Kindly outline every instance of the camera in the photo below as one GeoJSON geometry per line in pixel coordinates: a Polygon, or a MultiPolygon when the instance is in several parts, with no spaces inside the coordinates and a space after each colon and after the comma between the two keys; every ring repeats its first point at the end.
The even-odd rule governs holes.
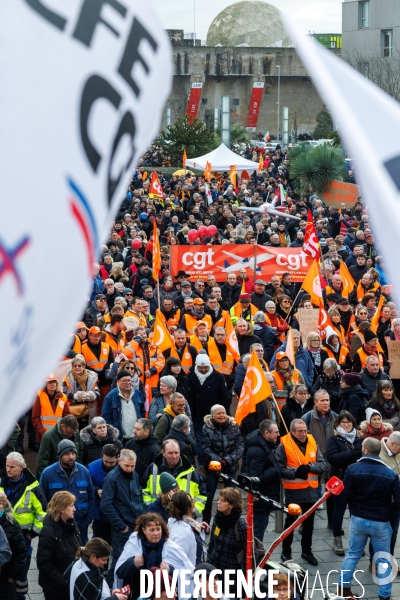
{"type": "Polygon", "coordinates": [[[259,487],[260,483],[260,479],[257,477],[251,477],[243,475],[238,475],[237,479],[238,483],[242,485],[251,489],[256,489],[259,487]]]}

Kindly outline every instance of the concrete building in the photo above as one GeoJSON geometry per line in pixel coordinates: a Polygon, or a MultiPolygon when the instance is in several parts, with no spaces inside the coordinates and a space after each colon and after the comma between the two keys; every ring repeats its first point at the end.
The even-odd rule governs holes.
{"type": "MultiPolygon", "coordinates": [[[[400,49],[400,0],[344,0],[342,7],[342,39],[343,57],[347,59],[356,56],[365,57],[365,63],[369,62],[367,57],[376,58],[392,58],[398,56],[400,49]]],[[[367,64],[360,64],[358,69],[368,71],[367,64]]]]}

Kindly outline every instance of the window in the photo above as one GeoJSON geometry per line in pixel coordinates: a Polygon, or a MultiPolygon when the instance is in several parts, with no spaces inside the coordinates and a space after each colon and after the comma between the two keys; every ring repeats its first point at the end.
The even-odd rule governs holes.
{"type": "Polygon", "coordinates": [[[367,78],[369,77],[369,63],[367,62],[358,62],[357,67],[358,71],[367,78]]]}
{"type": "Polygon", "coordinates": [[[207,105],[208,103],[208,99],[206,98],[202,98],[201,103],[203,105],[207,105]]]}
{"type": "Polygon", "coordinates": [[[393,30],[384,30],[381,32],[382,48],[382,56],[385,57],[391,58],[393,55],[393,30]]]}
{"type": "Polygon", "coordinates": [[[331,41],[330,43],[330,47],[332,48],[336,48],[336,41],[331,41]]]}
{"type": "Polygon", "coordinates": [[[240,100],[236,98],[233,99],[233,104],[234,106],[238,106],[240,104],[240,100]]]}
{"type": "Polygon", "coordinates": [[[369,28],[369,7],[370,9],[369,3],[370,5],[369,0],[365,0],[367,1],[363,1],[359,2],[359,27],[360,29],[369,28]]]}

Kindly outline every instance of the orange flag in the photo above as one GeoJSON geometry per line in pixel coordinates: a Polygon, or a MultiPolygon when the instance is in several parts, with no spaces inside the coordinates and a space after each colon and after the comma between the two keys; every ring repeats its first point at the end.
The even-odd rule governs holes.
{"type": "Polygon", "coordinates": [[[354,280],[351,275],[347,267],[343,261],[340,262],[339,274],[342,280],[343,286],[343,297],[348,297],[353,290],[355,285],[356,285],[354,280]]]}
{"type": "Polygon", "coordinates": [[[155,281],[158,282],[159,274],[160,269],[161,271],[161,260],[159,239],[157,225],[154,219],[153,226],[153,233],[152,256],[152,276],[155,281]]]}
{"type": "Polygon", "coordinates": [[[164,193],[162,187],[158,178],[155,172],[153,170],[152,174],[149,193],[149,197],[152,198],[157,198],[161,200],[164,198],[164,193]]]}
{"type": "Polygon", "coordinates": [[[211,171],[211,165],[207,160],[204,173],[204,178],[208,181],[210,181],[211,171]]]}
{"type": "Polygon", "coordinates": [[[228,176],[231,180],[235,188],[237,184],[237,170],[235,165],[233,165],[232,167],[231,165],[231,170],[228,176]]]}
{"type": "Polygon", "coordinates": [[[183,152],[182,163],[184,168],[186,169],[186,165],[187,157],[186,150],[185,148],[183,152]]]}
{"type": "Polygon", "coordinates": [[[384,298],[383,294],[381,294],[375,314],[371,319],[370,322],[371,322],[370,329],[372,331],[375,333],[377,332],[377,328],[379,323],[379,319],[381,315],[382,308],[384,303],[384,298]]]}
{"type": "Polygon", "coordinates": [[[226,344],[232,353],[237,363],[240,361],[240,355],[238,346],[238,342],[235,329],[234,328],[230,317],[227,317],[225,328],[226,332],[226,344]]]}
{"type": "Polygon", "coordinates": [[[302,287],[304,291],[310,294],[312,303],[318,306],[323,305],[321,284],[320,279],[320,271],[318,262],[315,258],[303,282],[302,287]]]}
{"type": "Polygon", "coordinates": [[[246,373],[241,392],[235,416],[236,423],[240,425],[243,419],[248,415],[256,411],[256,405],[272,395],[272,391],[268,381],[262,368],[259,360],[254,350],[253,350],[246,373]]]}
{"type": "Polygon", "coordinates": [[[174,347],[174,341],[165,323],[160,316],[159,308],[158,310],[157,308],[154,325],[153,343],[158,347],[161,352],[164,352],[166,349],[174,347]]]}
{"type": "Polygon", "coordinates": [[[262,171],[264,168],[264,160],[262,155],[260,152],[259,160],[259,164],[258,171],[262,171]]]}
{"type": "Polygon", "coordinates": [[[326,335],[326,329],[329,325],[334,331],[334,328],[328,313],[325,308],[322,302],[319,308],[319,317],[318,330],[321,337],[321,338],[325,339],[326,335]]]}

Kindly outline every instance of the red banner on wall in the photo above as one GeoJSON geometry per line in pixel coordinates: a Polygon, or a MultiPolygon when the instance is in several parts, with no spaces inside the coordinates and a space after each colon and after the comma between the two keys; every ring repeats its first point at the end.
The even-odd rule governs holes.
{"type": "Polygon", "coordinates": [[[212,274],[220,282],[226,281],[228,273],[238,274],[240,269],[246,268],[247,276],[252,280],[260,278],[268,283],[273,275],[281,275],[286,272],[291,273],[293,282],[303,281],[312,263],[312,258],[306,255],[302,248],[279,248],[266,246],[246,244],[226,245],[197,245],[170,246],[170,276],[176,276],[179,270],[185,270],[191,280],[203,279],[212,274]]]}
{"type": "Polygon", "coordinates": [[[264,87],[264,82],[254,82],[253,85],[250,101],[246,123],[246,127],[256,130],[258,118],[262,100],[262,96],[264,87]]]}
{"type": "Polygon", "coordinates": [[[190,123],[195,118],[197,118],[199,109],[201,96],[202,92],[203,83],[196,82],[192,83],[189,97],[188,102],[186,114],[189,118],[190,123]]]}

